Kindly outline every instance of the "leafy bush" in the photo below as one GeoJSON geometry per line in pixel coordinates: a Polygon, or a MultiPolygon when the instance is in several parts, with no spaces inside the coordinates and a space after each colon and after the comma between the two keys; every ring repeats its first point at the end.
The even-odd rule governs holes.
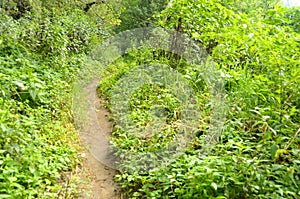
{"type": "Polygon", "coordinates": [[[75,9],[71,11],[56,7],[49,9],[40,6],[39,9],[29,12],[17,19],[12,18],[10,13],[2,12],[0,16],[1,21],[0,28],[0,174],[0,198],[44,198],[75,197],[79,191],[75,186],[68,184],[70,179],[64,179],[64,172],[71,172],[80,162],[79,155],[79,141],[72,122],[71,105],[72,82],[77,72],[84,63],[86,55],[93,46],[97,44],[102,37],[104,32],[99,29],[100,26],[97,21],[93,21],[89,15],[81,10],[75,9]]]}
{"type": "Polygon", "coordinates": [[[165,8],[168,2],[167,0],[158,0],[154,1],[144,0],[131,0],[129,1],[125,0],[127,1],[122,1],[121,5],[120,5],[123,11],[121,15],[120,16],[121,23],[119,26],[115,27],[115,31],[117,32],[121,32],[127,30],[129,30],[135,28],[147,27],[153,25],[154,21],[152,16],[157,13],[158,13],[165,8]]]}
{"type": "MultiPolygon", "coordinates": [[[[300,91],[298,87],[300,80],[299,76],[300,58],[299,34],[288,26],[289,22],[285,17],[289,11],[278,6],[266,8],[264,17],[254,15],[233,9],[218,0],[174,0],[172,4],[156,16],[157,24],[165,28],[180,28],[187,34],[205,48],[220,71],[223,75],[228,103],[227,115],[221,139],[209,153],[203,153],[201,144],[207,133],[207,129],[212,125],[209,120],[211,110],[205,104],[208,100],[207,90],[196,84],[197,81],[203,82],[200,77],[191,65],[184,64],[177,69],[185,75],[192,85],[197,85],[195,89],[203,109],[199,129],[191,146],[182,157],[174,161],[165,168],[158,167],[153,169],[148,173],[137,173],[142,165],[133,165],[130,172],[123,171],[116,177],[130,198],[298,198],[300,185],[299,138],[299,98],[300,91]]],[[[130,149],[141,146],[135,139],[129,136],[122,129],[115,127],[113,142],[118,147],[127,142],[130,149]]],[[[110,96],[109,92],[123,73],[119,73],[119,77],[113,80],[114,75],[105,79],[106,96],[110,96]]],[[[146,51],[139,51],[134,56],[138,62],[152,58],[150,53],[146,51]]],[[[139,92],[131,101],[139,101],[143,91],[139,92]]],[[[147,92],[147,99],[151,99],[153,92],[147,92]]],[[[136,107],[143,111],[146,107],[136,107]]],[[[123,64],[115,63],[116,68],[123,64]]],[[[100,91],[104,89],[100,83],[100,91]]],[[[160,59],[164,63],[169,63],[160,59]]]]}
{"type": "Polygon", "coordinates": [[[1,150],[0,163],[1,177],[0,196],[7,198],[21,198],[25,196],[32,198],[38,197],[41,198],[50,196],[54,197],[54,193],[60,188],[57,182],[62,171],[66,171],[74,167],[77,162],[75,150],[76,144],[72,144],[75,138],[72,134],[74,131],[73,127],[66,125],[70,118],[67,114],[67,106],[66,97],[70,88],[66,81],[62,81],[59,73],[52,71],[48,66],[40,67],[41,63],[37,63],[25,47],[17,44],[15,42],[2,37],[0,38],[1,64],[0,83],[1,94],[0,103],[1,133],[0,142],[1,150]],[[56,97],[58,93],[61,98],[56,97]]]}

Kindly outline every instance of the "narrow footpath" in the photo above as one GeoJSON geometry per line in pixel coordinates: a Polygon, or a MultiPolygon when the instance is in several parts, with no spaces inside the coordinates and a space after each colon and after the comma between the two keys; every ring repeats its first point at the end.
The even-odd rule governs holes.
{"type": "Polygon", "coordinates": [[[82,194],[79,198],[90,199],[123,199],[120,189],[119,185],[114,181],[114,177],[117,172],[110,164],[106,163],[111,160],[103,159],[106,158],[110,159],[108,139],[111,135],[113,124],[109,119],[109,114],[108,110],[103,107],[103,103],[97,95],[96,89],[99,82],[95,80],[87,87],[88,91],[88,98],[90,102],[90,106],[86,113],[88,117],[89,122],[86,126],[85,133],[80,135],[83,143],[86,146],[88,146],[88,151],[82,153],[83,165],[84,170],[88,172],[89,183],[87,192],[82,194]]]}

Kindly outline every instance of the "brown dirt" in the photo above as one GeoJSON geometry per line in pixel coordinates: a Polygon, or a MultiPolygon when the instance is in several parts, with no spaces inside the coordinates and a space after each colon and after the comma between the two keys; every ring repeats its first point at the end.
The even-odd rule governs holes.
{"type": "Polygon", "coordinates": [[[116,173],[116,171],[102,164],[97,160],[89,153],[85,153],[83,159],[83,167],[88,170],[90,179],[89,181],[90,185],[89,186],[89,190],[85,190],[87,191],[81,195],[80,198],[89,199],[121,199],[122,197],[121,195],[119,185],[114,182],[113,177],[116,173]]]}
{"type": "Polygon", "coordinates": [[[97,122],[91,120],[91,124],[87,124],[87,133],[81,135],[82,142],[85,146],[89,146],[87,151],[82,153],[83,164],[82,168],[88,172],[84,178],[89,178],[88,183],[89,188],[85,188],[85,193],[80,194],[79,198],[88,199],[123,199],[120,189],[119,185],[114,181],[114,177],[117,173],[117,172],[110,163],[107,163],[112,160],[111,154],[109,152],[109,146],[107,138],[111,136],[113,125],[109,118],[109,112],[103,107],[103,103],[101,101],[97,96],[96,89],[98,81],[95,81],[87,87],[89,93],[88,97],[93,107],[87,112],[88,117],[92,120],[97,120],[97,122]]]}

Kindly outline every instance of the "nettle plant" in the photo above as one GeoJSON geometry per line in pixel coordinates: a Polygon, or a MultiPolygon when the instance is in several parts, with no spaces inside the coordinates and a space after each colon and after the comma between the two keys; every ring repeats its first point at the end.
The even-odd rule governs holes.
{"type": "MultiPolygon", "coordinates": [[[[70,174],[80,162],[78,155],[79,147],[79,141],[72,122],[71,101],[72,82],[81,66],[83,66],[85,55],[108,31],[99,29],[100,25],[97,21],[91,20],[93,13],[87,13],[80,9],[66,10],[62,7],[52,7],[48,9],[37,3],[38,9],[28,12],[18,19],[14,19],[4,10],[0,15],[1,22],[0,27],[0,198],[60,198],[76,197],[79,191],[74,183],[74,179],[70,174]]],[[[17,1],[3,1],[1,5],[14,6],[8,2],[12,3],[17,1]]],[[[106,15],[108,21],[116,21],[116,19],[109,19],[110,16],[106,15]]]]}
{"type": "MultiPolygon", "coordinates": [[[[255,16],[248,17],[247,13],[234,10],[217,0],[212,1],[204,0],[191,1],[187,0],[176,0],[156,17],[157,24],[165,28],[172,28],[182,30],[206,49],[216,66],[222,74],[225,85],[228,108],[226,115],[226,120],[220,140],[209,152],[202,152],[201,138],[209,132],[211,111],[209,107],[203,108],[198,132],[190,149],[181,157],[175,160],[164,168],[158,167],[147,173],[142,174],[124,171],[116,177],[130,198],[255,198],[297,198],[300,194],[299,189],[300,185],[299,114],[299,97],[300,92],[298,86],[300,82],[299,74],[300,58],[299,34],[289,27],[283,24],[272,23],[270,17],[280,8],[266,8],[264,17],[259,16],[254,20],[255,16]]],[[[205,94],[205,83],[191,65],[183,64],[176,69],[182,72],[195,88],[200,103],[206,104],[209,96],[205,94]]],[[[118,144],[131,143],[128,147],[138,146],[138,142],[133,142],[131,137],[123,136],[125,132],[117,128],[112,141],[118,144]]],[[[115,84],[122,74],[117,72],[118,78],[114,75],[105,79],[99,87],[108,90],[104,85],[109,87],[115,84]]],[[[151,53],[139,51],[137,56],[144,61],[150,59],[151,53]]],[[[141,96],[138,92],[134,97],[133,102],[141,100],[141,96]]],[[[145,105],[141,104],[136,110],[143,110],[145,105]]],[[[284,15],[277,15],[284,21],[284,15]]],[[[149,90],[150,99],[153,94],[149,90]]],[[[120,68],[115,71],[125,71],[120,68]]]]}
{"type": "Polygon", "coordinates": [[[0,59],[1,63],[0,84],[0,119],[1,126],[0,143],[0,168],[1,172],[0,179],[1,183],[0,188],[0,197],[9,198],[19,198],[26,197],[31,198],[51,196],[55,198],[55,192],[61,188],[57,181],[60,177],[62,172],[71,169],[76,163],[75,150],[70,150],[69,146],[76,146],[70,141],[75,138],[69,137],[71,131],[63,120],[68,121],[68,117],[65,112],[67,107],[62,108],[64,102],[67,105],[65,100],[69,87],[67,83],[62,80],[59,74],[53,71],[48,67],[41,67],[40,62],[36,61],[35,57],[29,53],[25,47],[6,37],[0,37],[0,46],[1,52],[0,59]],[[59,93],[60,99],[56,98],[59,93]]]}

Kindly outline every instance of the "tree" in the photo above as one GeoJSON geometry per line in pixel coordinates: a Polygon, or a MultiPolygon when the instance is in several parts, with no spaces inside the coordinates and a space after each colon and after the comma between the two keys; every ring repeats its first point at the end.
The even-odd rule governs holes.
{"type": "Polygon", "coordinates": [[[151,26],[154,20],[152,17],[153,15],[158,13],[164,9],[167,5],[169,1],[167,0],[123,0],[121,6],[123,10],[124,10],[120,17],[121,23],[115,30],[119,32],[130,29],[151,26]]]}

